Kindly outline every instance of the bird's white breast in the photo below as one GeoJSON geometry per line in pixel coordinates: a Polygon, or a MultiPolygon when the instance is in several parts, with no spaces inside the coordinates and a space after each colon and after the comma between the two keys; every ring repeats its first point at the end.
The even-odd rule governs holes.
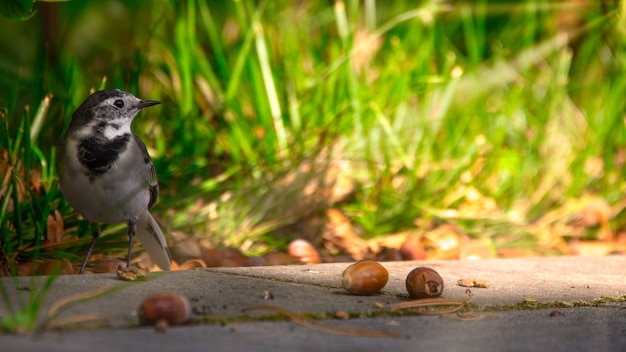
{"type": "Polygon", "coordinates": [[[136,144],[131,141],[126,149],[120,153],[119,157],[105,173],[90,176],[88,169],[81,164],[76,153],[79,142],[76,138],[67,137],[64,159],[64,165],[59,165],[59,178],[61,189],[68,203],[78,211],[90,222],[115,223],[120,223],[137,216],[146,210],[150,199],[147,182],[144,174],[138,171],[132,153],[138,153],[136,144]]]}

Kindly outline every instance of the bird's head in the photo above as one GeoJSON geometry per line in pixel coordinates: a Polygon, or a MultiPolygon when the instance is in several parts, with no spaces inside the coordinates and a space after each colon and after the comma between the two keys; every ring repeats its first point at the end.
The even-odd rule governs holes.
{"type": "Polygon", "coordinates": [[[129,133],[131,123],[138,112],[147,107],[159,104],[161,103],[157,101],[147,100],[142,100],[127,92],[117,89],[109,89],[96,92],[87,98],[72,115],[72,119],[68,131],[80,134],[85,133],[95,127],[99,129],[107,138],[111,138],[122,133],[129,133]]]}

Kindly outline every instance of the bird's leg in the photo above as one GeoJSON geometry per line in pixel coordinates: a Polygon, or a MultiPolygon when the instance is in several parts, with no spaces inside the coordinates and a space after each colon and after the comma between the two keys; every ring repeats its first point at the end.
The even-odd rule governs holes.
{"type": "Polygon", "coordinates": [[[91,223],[92,235],[92,241],[89,248],[86,256],[81,267],[79,274],[83,274],[90,257],[93,249],[99,237],[101,232],[100,225],[96,223],[91,223]]]}
{"type": "Polygon", "coordinates": [[[131,264],[131,256],[133,244],[134,237],[136,233],[136,228],[137,218],[132,218],[128,220],[128,227],[129,245],[127,259],[127,268],[130,268],[131,264]]]}

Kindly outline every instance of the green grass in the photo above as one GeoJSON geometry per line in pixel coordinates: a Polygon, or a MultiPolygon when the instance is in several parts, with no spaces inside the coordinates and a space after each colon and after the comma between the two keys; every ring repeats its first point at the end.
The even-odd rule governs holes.
{"type": "MultiPolygon", "coordinates": [[[[0,71],[0,116],[2,120],[0,218],[3,245],[11,255],[78,258],[88,243],[86,238],[79,247],[59,244],[46,251],[40,250],[49,214],[58,209],[63,215],[66,231],[81,237],[90,233],[62,198],[57,186],[53,151],[73,111],[93,89],[118,87],[146,98],[164,101],[161,107],[145,112],[135,120],[134,131],[146,141],[157,169],[162,191],[154,211],[169,229],[186,233],[218,246],[227,243],[258,252],[286,244],[279,231],[331,206],[342,209],[368,238],[403,231],[432,220],[457,223],[473,237],[485,237],[499,246],[517,245],[537,248],[540,239],[523,226],[582,194],[593,194],[616,206],[624,196],[624,87],[626,75],[623,4],[534,1],[477,1],[454,5],[436,1],[358,2],[224,1],[185,1],[161,2],[98,1],[40,4],[37,15],[25,22],[2,20],[0,71]],[[352,191],[345,197],[333,199],[330,184],[344,180],[352,191]],[[302,191],[314,181],[318,198],[302,191]],[[54,17],[58,10],[57,24],[41,20],[54,17]],[[581,21],[568,27],[565,17],[581,21]],[[569,38],[561,32],[570,28],[569,38]]],[[[123,252],[123,227],[110,227],[99,247],[123,252]]],[[[624,227],[624,215],[618,212],[612,220],[614,230],[624,227]]]]}

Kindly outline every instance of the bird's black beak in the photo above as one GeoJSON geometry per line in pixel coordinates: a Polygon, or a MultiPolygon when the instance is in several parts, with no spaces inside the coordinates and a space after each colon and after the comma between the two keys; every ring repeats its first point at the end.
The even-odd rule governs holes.
{"type": "Polygon", "coordinates": [[[161,103],[160,101],[144,100],[140,100],[138,104],[137,102],[136,108],[139,110],[144,109],[144,108],[160,104],[161,103]]]}

